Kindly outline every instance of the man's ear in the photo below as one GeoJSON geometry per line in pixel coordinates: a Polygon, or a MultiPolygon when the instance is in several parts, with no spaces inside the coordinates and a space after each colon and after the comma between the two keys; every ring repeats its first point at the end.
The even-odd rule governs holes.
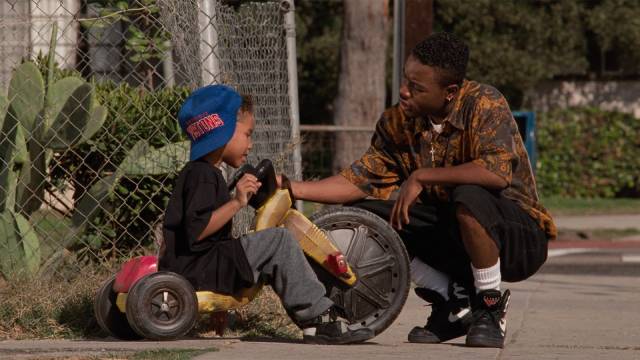
{"type": "Polygon", "coordinates": [[[459,91],[460,87],[460,86],[456,84],[453,84],[449,85],[445,88],[446,96],[447,101],[452,101],[455,96],[455,94],[459,91]]]}

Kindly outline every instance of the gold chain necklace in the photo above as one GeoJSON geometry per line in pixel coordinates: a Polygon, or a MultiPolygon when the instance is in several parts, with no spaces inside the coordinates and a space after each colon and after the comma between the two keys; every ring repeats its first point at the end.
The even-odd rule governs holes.
{"type": "Polygon", "coordinates": [[[431,160],[432,168],[435,168],[435,153],[436,151],[434,147],[434,142],[435,140],[439,135],[442,130],[440,127],[440,131],[436,130],[436,125],[444,126],[444,124],[438,124],[434,123],[429,117],[429,120],[431,127],[430,131],[431,135],[430,148],[431,160]]]}

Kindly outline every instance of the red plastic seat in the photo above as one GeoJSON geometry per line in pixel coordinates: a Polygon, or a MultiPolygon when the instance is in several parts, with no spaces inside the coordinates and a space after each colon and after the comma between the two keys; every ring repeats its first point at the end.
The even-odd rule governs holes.
{"type": "Polygon", "coordinates": [[[157,272],[157,256],[141,256],[132,259],[123,264],[121,269],[116,276],[116,278],[113,287],[113,291],[117,293],[127,293],[133,284],[143,277],[151,273],[157,272]]]}

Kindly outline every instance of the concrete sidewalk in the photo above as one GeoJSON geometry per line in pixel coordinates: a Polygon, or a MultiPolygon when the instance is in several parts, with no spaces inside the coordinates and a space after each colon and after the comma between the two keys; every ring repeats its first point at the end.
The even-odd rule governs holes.
{"type": "Polygon", "coordinates": [[[552,257],[538,274],[525,282],[502,285],[512,290],[512,298],[508,315],[508,334],[505,349],[476,349],[464,347],[464,337],[444,344],[432,345],[411,344],[406,342],[406,335],[413,326],[424,324],[429,309],[412,292],[402,313],[393,325],[382,334],[366,344],[347,346],[315,346],[280,341],[260,342],[235,339],[196,339],[167,342],[69,341],[0,341],[0,359],[44,358],[43,356],[72,356],[75,360],[115,353],[129,352],[134,350],[168,348],[206,348],[215,347],[220,350],[202,355],[196,359],[324,359],[499,359],[640,359],[640,309],[638,302],[640,291],[640,263],[624,262],[624,257],[634,253],[640,259],[640,248],[630,249],[604,249],[599,252],[552,257]]]}
{"type": "Polygon", "coordinates": [[[196,359],[255,359],[257,354],[262,354],[259,358],[290,359],[326,359],[331,358],[354,359],[514,359],[640,359],[640,315],[637,296],[640,292],[640,280],[637,276],[565,274],[554,271],[542,273],[525,282],[502,285],[512,290],[512,299],[508,316],[508,335],[505,349],[477,349],[464,347],[464,337],[445,344],[431,345],[412,344],[406,342],[406,335],[412,327],[423,323],[428,310],[412,293],[402,314],[392,327],[369,343],[356,346],[331,347],[261,342],[242,342],[223,347],[219,353],[202,355],[196,359]]]}

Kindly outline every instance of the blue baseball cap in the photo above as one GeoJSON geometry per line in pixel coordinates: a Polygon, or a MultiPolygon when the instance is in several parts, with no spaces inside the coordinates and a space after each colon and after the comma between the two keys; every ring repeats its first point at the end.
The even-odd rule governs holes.
{"type": "Polygon", "coordinates": [[[190,160],[195,160],[223,146],[230,140],[234,133],[237,119],[237,113],[242,103],[242,97],[233,89],[224,85],[210,85],[195,90],[184,102],[178,113],[178,122],[191,141],[190,160]]]}

